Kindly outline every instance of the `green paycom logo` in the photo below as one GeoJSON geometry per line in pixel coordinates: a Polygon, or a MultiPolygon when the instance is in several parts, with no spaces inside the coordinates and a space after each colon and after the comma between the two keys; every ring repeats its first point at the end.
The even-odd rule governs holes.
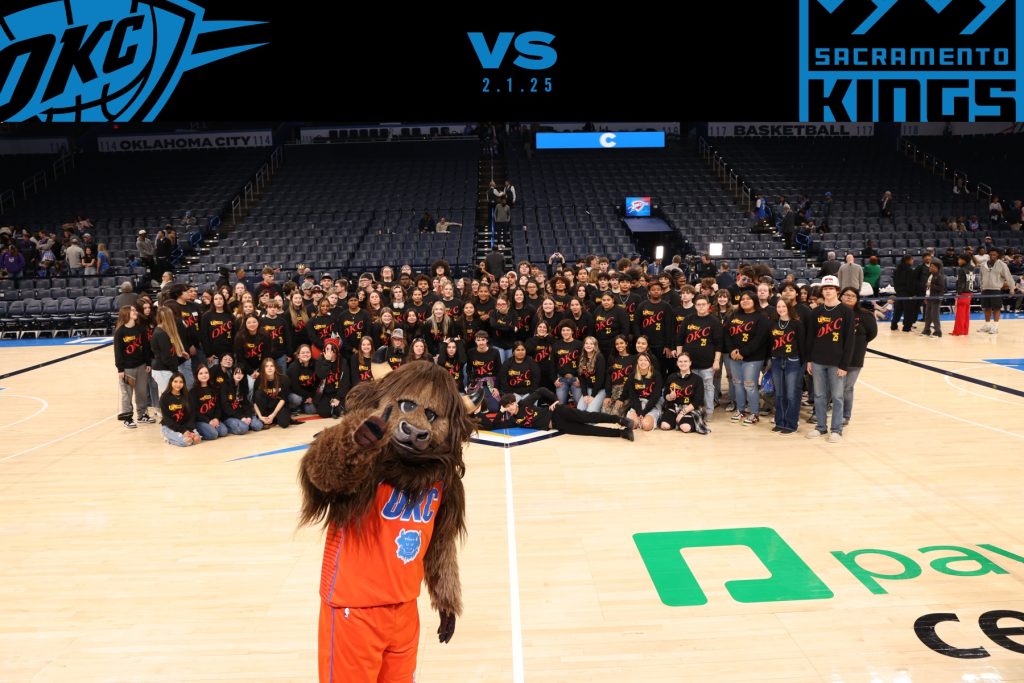
{"type": "MultiPolygon", "coordinates": [[[[749,548],[770,573],[768,578],[730,580],[724,586],[736,602],[752,603],[830,599],[834,596],[833,592],[775,530],[767,527],[642,533],[634,534],[634,541],[662,602],[669,606],[694,606],[707,604],[707,597],[685,559],[684,550],[696,548],[739,546],[749,548]]],[[[889,592],[879,581],[908,580],[922,576],[922,565],[907,555],[887,550],[870,548],[850,551],[832,551],[831,555],[873,594],[885,594],[889,592]],[[888,568],[884,571],[875,568],[881,563],[888,568]],[[872,558],[865,564],[861,559],[872,558]]],[[[954,545],[919,547],[933,570],[943,575],[964,577],[1010,573],[986,556],[973,549],[954,545]],[[939,552],[947,553],[942,557],[928,556],[939,552]]],[[[1024,557],[990,544],[979,544],[978,547],[1019,563],[1024,563],[1024,557]]]]}

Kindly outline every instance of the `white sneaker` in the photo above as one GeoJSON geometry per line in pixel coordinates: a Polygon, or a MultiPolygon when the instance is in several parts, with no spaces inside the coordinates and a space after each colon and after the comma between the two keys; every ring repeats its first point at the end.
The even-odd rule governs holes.
{"type": "Polygon", "coordinates": [[[987,333],[991,332],[991,327],[992,327],[990,323],[986,323],[977,331],[980,333],[987,333]]]}
{"type": "Polygon", "coordinates": [[[842,442],[842,434],[835,432],[831,432],[827,439],[829,443],[838,443],[842,442]]]}
{"type": "Polygon", "coordinates": [[[997,334],[998,332],[998,328],[997,324],[994,324],[987,330],[989,334],[997,334]]]}
{"type": "Polygon", "coordinates": [[[811,429],[805,434],[805,438],[810,439],[815,439],[824,435],[816,429],[811,429]]]}

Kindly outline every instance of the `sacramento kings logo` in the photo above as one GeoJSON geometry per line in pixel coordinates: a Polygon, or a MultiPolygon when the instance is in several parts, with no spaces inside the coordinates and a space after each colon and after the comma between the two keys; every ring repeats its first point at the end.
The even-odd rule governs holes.
{"type": "Polygon", "coordinates": [[[152,121],[164,106],[185,72],[260,46],[256,44],[242,45],[195,53],[199,35],[264,23],[249,21],[203,21],[204,9],[186,0],[7,0],[0,9],[0,120],[17,122],[35,119],[59,122],[152,121]]]}

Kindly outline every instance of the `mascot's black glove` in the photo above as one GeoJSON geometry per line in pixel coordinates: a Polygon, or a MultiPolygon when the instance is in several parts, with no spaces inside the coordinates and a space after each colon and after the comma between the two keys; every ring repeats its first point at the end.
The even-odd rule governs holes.
{"type": "Polygon", "coordinates": [[[456,621],[456,617],[454,613],[440,611],[440,624],[437,632],[441,643],[448,643],[452,637],[454,633],[456,621]]]}
{"type": "Polygon", "coordinates": [[[381,416],[372,416],[362,423],[357,429],[354,436],[355,443],[362,448],[367,448],[372,446],[378,442],[384,435],[386,428],[387,422],[392,411],[392,406],[388,406],[381,416]]]}

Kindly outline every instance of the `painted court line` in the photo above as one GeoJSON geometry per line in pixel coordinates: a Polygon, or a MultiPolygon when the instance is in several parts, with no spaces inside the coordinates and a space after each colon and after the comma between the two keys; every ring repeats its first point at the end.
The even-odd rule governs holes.
{"type": "Polygon", "coordinates": [[[21,451],[6,457],[0,459],[0,463],[2,463],[20,456],[49,446],[86,431],[102,423],[110,421],[110,417],[105,417],[92,424],[70,433],[52,440],[21,451]]]}
{"type": "Polygon", "coordinates": [[[42,404],[41,408],[31,415],[11,423],[0,425],[0,429],[7,428],[27,421],[35,417],[48,409],[48,402],[44,399],[34,396],[5,394],[0,394],[0,397],[7,398],[24,398],[37,401],[42,404]]]}
{"type": "Polygon", "coordinates": [[[862,381],[858,381],[857,386],[865,386],[881,394],[904,403],[947,418],[976,426],[1005,435],[1024,440],[1024,434],[1011,432],[955,415],[934,409],[929,407],[887,392],[867,382],[862,381]]]}
{"type": "Polygon", "coordinates": [[[513,499],[511,459],[511,449],[507,444],[504,450],[505,482],[507,527],[510,594],[510,606],[512,649],[512,677],[513,683],[524,683],[523,649],[519,584],[515,521],[513,499]]]}

